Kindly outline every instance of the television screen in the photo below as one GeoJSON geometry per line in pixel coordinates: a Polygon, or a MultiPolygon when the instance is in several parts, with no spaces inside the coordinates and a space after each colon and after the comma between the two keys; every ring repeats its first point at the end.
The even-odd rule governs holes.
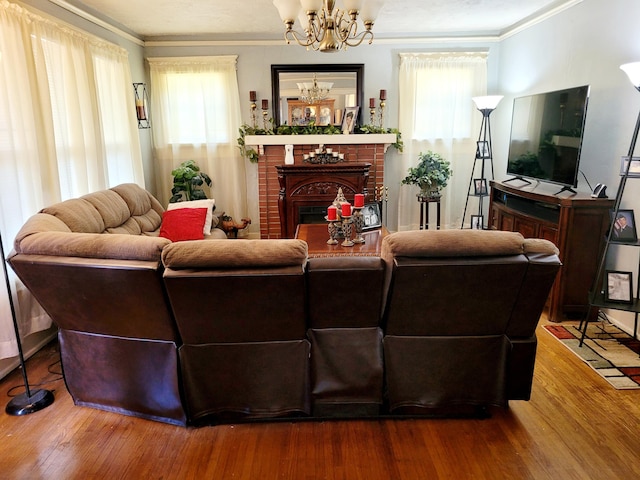
{"type": "Polygon", "coordinates": [[[589,93],[589,85],[514,98],[507,169],[507,173],[516,177],[506,181],[532,179],[563,185],[563,190],[577,186],[579,162],[589,93]]]}

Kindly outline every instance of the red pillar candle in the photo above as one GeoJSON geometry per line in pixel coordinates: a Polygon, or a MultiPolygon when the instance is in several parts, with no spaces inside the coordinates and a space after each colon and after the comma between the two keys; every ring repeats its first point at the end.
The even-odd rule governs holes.
{"type": "Polygon", "coordinates": [[[375,98],[370,98],[370,108],[375,108],[375,98]]]}
{"type": "Polygon", "coordinates": [[[354,197],[354,206],[358,208],[364,206],[364,194],[355,194],[354,197]]]}
{"type": "Polygon", "coordinates": [[[329,206],[327,209],[327,218],[329,221],[333,221],[337,220],[337,208],[334,206],[329,206]]]}
{"type": "Polygon", "coordinates": [[[343,217],[347,217],[351,216],[351,204],[347,202],[341,204],[341,213],[343,217]]]}
{"type": "Polygon", "coordinates": [[[268,100],[266,99],[262,99],[262,108],[263,110],[267,110],[268,108],[268,100]]]}
{"type": "Polygon", "coordinates": [[[257,96],[256,91],[250,91],[250,100],[251,102],[255,102],[257,98],[257,96]]]}
{"type": "Polygon", "coordinates": [[[380,91],[380,100],[386,100],[387,93],[386,90],[382,89],[380,91]]]}

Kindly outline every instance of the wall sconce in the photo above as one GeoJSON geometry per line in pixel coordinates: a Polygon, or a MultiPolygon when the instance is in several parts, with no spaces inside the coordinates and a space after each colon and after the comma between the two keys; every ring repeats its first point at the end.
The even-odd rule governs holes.
{"type": "Polygon", "coordinates": [[[148,107],[148,97],[145,83],[133,83],[135,98],[136,115],[139,129],[146,129],[150,128],[149,112],[148,107]]]}

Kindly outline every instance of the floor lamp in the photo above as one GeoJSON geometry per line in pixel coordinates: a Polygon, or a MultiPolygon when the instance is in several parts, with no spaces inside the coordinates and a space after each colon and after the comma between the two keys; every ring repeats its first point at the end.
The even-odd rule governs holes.
{"type": "Polygon", "coordinates": [[[54,400],[54,396],[51,391],[42,389],[30,390],[20,336],[9,278],[7,270],[7,266],[1,232],[0,234],[0,251],[4,263],[3,267],[12,318],[18,349],[20,366],[26,391],[14,397],[7,405],[5,410],[8,415],[18,416],[30,414],[43,409],[52,404],[54,400]]]}
{"type": "Polygon", "coordinates": [[[461,227],[463,229],[470,195],[479,197],[478,206],[478,220],[483,222],[476,227],[471,223],[471,228],[484,228],[483,214],[483,199],[488,193],[487,180],[485,176],[485,163],[488,161],[491,165],[491,179],[494,179],[494,174],[492,158],[492,144],[491,139],[490,116],[491,112],[496,108],[503,96],[500,95],[472,97],[477,109],[483,114],[480,131],[477,143],[476,153],[472,169],[467,198],[465,205],[461,227]],[[478,160],[481,160],[481,165],[480,176],[474,179],[476,164],[478,160]],[[472,193],[472,185],[474,189],[472,193]]]}

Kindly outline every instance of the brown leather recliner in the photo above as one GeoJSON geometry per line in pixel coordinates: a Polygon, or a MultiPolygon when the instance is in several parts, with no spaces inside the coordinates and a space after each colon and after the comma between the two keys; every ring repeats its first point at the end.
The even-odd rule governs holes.
{"type": "Polygon", "coordinates": [[[509,399],[527,398],[530,393],[535,357],[535,327],[560,265],[555,245],[543,240],[525,240],[520,234],[509,232],[456,230],[426,231],[397,232],[383,239],[382,254],[387,266],[385,287],[388,294],[383,316],[385,372],[390,412],[395,413],[428,413],[434,409],[468,406],[506,405],[509,399]]]}
{"type": "Polygon", "coordinates": [[[131,183],[47,207],[27,221],[17,235],[9,262],[16,273],[59,328],[60,349],[65,382],[75,404],[186,426],[187,419],[182,403],[179,381],[177,348],[180,340],[164,290],[160,257],[162,248],[171,242],[157,236],[161,221],[162,207],[148,192],[131,183]]]}
{"type": "Polygon", "coordinates": [[[378,257],[341,256],[309,259],[307,270],[309,313],[309,327],[308,334],[311,344],[311,379],[312,411],[314,416],[358,416],[379,415],[383,402],[383,380],[382,331],[380,327],[380,316],[384,275],[384,262],[378,257]]]}
{"type": "Polygon", "coordinates": [[[165,267],[164,279],[183,344],[179,350],[187,410],[191,421],[196,424],[213,423],[221,421],[306,415],[310,414],[309,395],[309,342],[306,338],[305,283],[306,243],[299,240],[213,240],[175,243],[165,247],[162,256],[165,267]]]}

